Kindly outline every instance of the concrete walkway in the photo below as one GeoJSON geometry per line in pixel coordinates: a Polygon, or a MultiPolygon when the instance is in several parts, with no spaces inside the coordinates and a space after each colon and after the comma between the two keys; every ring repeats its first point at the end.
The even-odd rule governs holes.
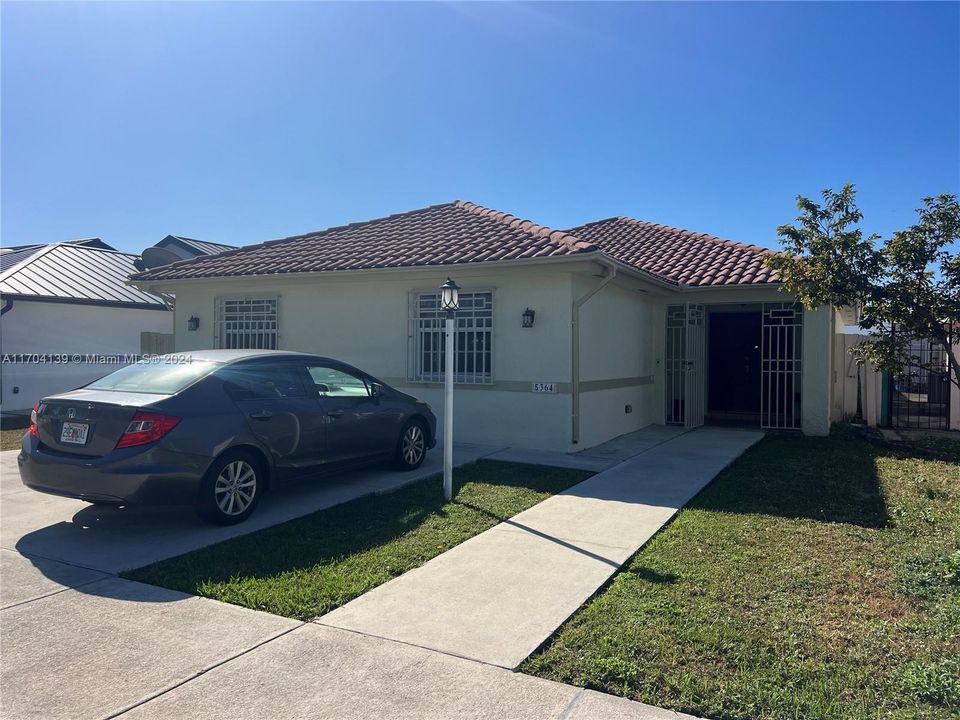
{"type": "Polygon", "coordinates": [[[422,647],[507,668],[515,668],[538,647],[692,497],[729,464],[763,436],[760,432],[706,428],[653,441],[645,451],[505,521],[415,569],[316,620],[320,624],[422,647]]]}

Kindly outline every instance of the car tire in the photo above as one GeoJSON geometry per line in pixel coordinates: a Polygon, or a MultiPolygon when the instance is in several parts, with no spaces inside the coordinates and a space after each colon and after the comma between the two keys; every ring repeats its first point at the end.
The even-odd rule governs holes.
{"type": "Polygon", "coordinates": [[[411,471],[420,467],[425,459],[427,448],[426,428],[423,422],[418,420],[411,420],[405,424],[399,436],[395,452],[394,464],[397,469],[403,471],[411,471]]]}
{"type": "Polygon", "coordinates": [[[221,525],[231,525],[244,521],[255,509],[265,489],[265,471],[261,459],[250,451],[228,451],[216,459],[207,471],[201,484],[197,505],[198,514],[209,522],[221,525]]]}

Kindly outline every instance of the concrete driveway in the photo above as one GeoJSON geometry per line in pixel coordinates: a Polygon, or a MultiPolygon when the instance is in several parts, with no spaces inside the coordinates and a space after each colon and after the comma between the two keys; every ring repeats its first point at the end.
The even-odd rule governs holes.
{"type": "MultiPolygon", "coordinates": [[[[244,523],[227,527],[214,526],[201,521],[190,508],[121,508],[94,506],[84,502],[38,493],[21,485],[16,461],[17,451],[0,451],[0,499],[3,521],[0,531],[0,547],[37,559],[52,560],[113,574],[139,567],[267,527],[368,494],[387,491],[442,472],[442,452],[435,448],[418,470],[404,474],[388,468],[366,469],[312,481],[304,480],[278,486],[265,496],[254,514],[244,523]]],[[[500,446],[456,445],[455,464],[465,464],[503,450],[500,446]]]]}

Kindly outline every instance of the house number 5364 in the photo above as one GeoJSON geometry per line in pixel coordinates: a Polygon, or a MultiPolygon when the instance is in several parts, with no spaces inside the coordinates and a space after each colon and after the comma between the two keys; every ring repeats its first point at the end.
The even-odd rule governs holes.
{"type": "Polygon", "coordinates": [[[534,382],[532,385],[532,392],[537,393],[556,393],[557,391],[556,383],[550,382],[551,383],[541,382],[534,382]]]}

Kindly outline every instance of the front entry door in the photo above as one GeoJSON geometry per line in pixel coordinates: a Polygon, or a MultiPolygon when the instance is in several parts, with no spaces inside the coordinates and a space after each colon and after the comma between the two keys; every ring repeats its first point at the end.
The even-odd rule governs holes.
{"type": "Polygon", "coordinates": [[[708,369],[708,412],[713,420],[732,420],[759,423],[760,409],[761,357],[761,312],[711,310],[708,317],[709,334],[708,369]]]}

